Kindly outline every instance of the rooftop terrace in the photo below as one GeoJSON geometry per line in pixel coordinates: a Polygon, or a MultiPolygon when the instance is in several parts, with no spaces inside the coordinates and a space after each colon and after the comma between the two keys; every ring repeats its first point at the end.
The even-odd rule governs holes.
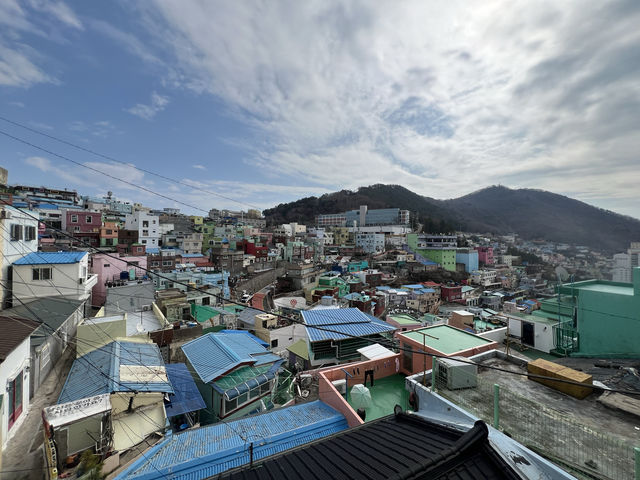
{"type": "MultiPolygon", "coordinates": [[[[528,379],[526,375],[526,362],[513,357],[495,356],[494,351],[474,356],[478,365],[477,388],[449,390],[442,382],[437,382],[437,393],[481,419],[492,422],[494,417],[494,385],[499,385],[499,427],[515,439],[561,465],[566,470],[580,478],[603,478],[608,479],[633,478],[633,447],[640,443],[640,420],[638,416],[605,406],[601,397],[608,395],[595,392],[580,400],[528,379]],[[486,367],[497,367],[515,373],[509,374],[486,367]]],[[[556,358],[554,362],[592,374],[595,380],[627,390],[628,386],[618,385],[615,379],[620,373],[618,369],[596,367],[598,360],[588,359],[556,358]]]]}
{"type": "Polygon", "coordinates": [[[402,333],[399,337],[406,337],[417,342],[447,355],[461,351],[486,345],[493,342],[476,335],[445,325],[439,325],[439,326],[421,329],[402,333]],[[420,333],[428,334],[425,336],[420,333]]]}
{"type": "MultiPolygon", "coordinates": [[[[365,408],[367,422],[392,414],[396,405],[399,405],[406,411],[408,407],[408,393],[405,387],[405,376],[397,374],[378,379],[375,379],[373,387],[368,382],[367,387],[371,394],[372,401],[370,407],[365,408]]],[[[350,395],[352,384],[349,388],[348,403],[356,412],[359,407],[350,395]]]]}

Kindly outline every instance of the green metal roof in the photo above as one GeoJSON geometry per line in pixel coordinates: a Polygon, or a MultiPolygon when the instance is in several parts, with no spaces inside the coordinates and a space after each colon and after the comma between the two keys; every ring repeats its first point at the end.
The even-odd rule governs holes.
{"type": "Polygon", "coordinates": [[[403,325],[407,325],[418,324],[421,322],[420,321],[409,315],[401,314],[397,314],[399,315],[390,315],[387,317],[392,319],[397,323],[403,325]]]}
{"type": "Polygon", "coordinates": [[[425,345],[446,355],[461,351],[486,345],[493,342],[476,335],[445,325],[438,326],[405,332],[400,335],[425,345]],[[428,334],[430,336],[422,336],[420,332],[428,334]]]}
{"type": "Polygon", "coordinates": [[[223,391],[225,391],[235,387],[269,371],[272,366],[272,364],[265,365],[256,367],[252,366],[246,366],[233,371],[213,383],[223,391]]]}
{"type": "Polygon", "coordinates": [[[293,344],[286,349],[293,353],[297,356],[305,360],[309,360],[309,350],[306,341],[301,339],[293,344]]]}

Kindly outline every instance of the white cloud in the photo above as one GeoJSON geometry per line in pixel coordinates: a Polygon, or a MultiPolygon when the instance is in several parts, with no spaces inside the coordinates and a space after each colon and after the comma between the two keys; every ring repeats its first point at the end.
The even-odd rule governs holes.
{"type": "Polygon", "coordinates": [[[196,164],[192,165],[192,168],[203,170],[204,170],[208,169],[203,165],[199,164],[196,164]]]}
{"type": "Polygon", "coordinates": [[[169,102],[169,97],[161,95],[155,92],[151,93],[151,100],[150,104],[143,104],[139,103],[125,111],[146,120],[150,120],[154,118],[156,114],[165,109],[169,102]]]}
{"type": "Polygon", "coordinates": [[[24,108],[25,106],[26,105],[22,102],[16,101],[7,102],[10,104],[8,105],[14,106],[20,108],[24,108]]]}
{"type": "MultiPolygon", "coordinates": [[[[425,195],[450,198],[493,183],[547,188],[598,203],[613,187],[600,187],[598,174],[583,171],[606,172],[613,164],[636,170],[640,139],[634,132],[640,118],[640,58],[640,6],[635,2],[604,3],[586,10],[582,2],[538,2],[531,4],[494,0],[470,5],[465,2],[434,3],[424,2],[282,2],[257,5],[234,2],[158,2],[144,10],[142,20],[162,50],[173,53],[169,75],[175,85],[220,98],[233,114],[256,132],[248,161],[264,167],[271,179],[297,179],[329,187],[355,186],[378,182],[400,183],[425,195]]],[[[638,202],[637,188],[629,182],[616,183],[619,193],[638,202]]],[[[141,104],[140,116],[152,117],[156,111],[141,104]]]]}
{"type": "Polygon", "coordinates": [[[33,7],[53,17],[67,26],[80,30],[84,30],[82,23],[72,10],[72,9],[63,2],[50,0],[31,0],[30,2],[33,7]]]}
{"type": "Polygon", "coordinates": [[[45,83],[59,83],[56,77],[45,71],[45,64],[48,60],[36,49],[28,47],[24,37],[30,35],[44,38],[48,41],[65,41],[59,30],[59,25],[77,30],[83,30],[83,25],[73,11],[64,2],[49,0],[29,0],[21,4],[13,0],[2,0],[0,4],[0,65],[0,86],[6,86],[28,88],[36,84],[45,83]]]}

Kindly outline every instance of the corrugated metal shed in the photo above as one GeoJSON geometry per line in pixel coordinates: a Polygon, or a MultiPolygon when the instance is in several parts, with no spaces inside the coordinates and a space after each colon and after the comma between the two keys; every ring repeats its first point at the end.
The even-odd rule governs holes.
{"type": "Polygon", "coordinates": [[[145,367],[165,367],[158,346],[154,343],[123,342],[115,341],[90,352],[74,361],[57,403],[64,403],[105,393],[122,392],[128,391],[173,393],[171,383],[161,375],[153,375],[152,370],[145,367]],[[128,366],[140,367],[140,381],[124,381],[120,379],[120,366],[128,366]],[[146,376],[152,377],[149,381],[146,376]]]}
{"type": "Polygon", "coordinates": [[[34,252],[28,254],[22,258],[13,263],[15,265],[30,265],[53,264],[71,264],[80,262],[89,253],[85,252],[34,252]]]}
{"type": "Polygon", "coordinates": [[[247,335],[210,333],[187,343],[181,347],[190,364],[204,383],[208,383],[212,381],[241,364],[253,365],[257,366],[279,361],[280,357],[271,353],[264,347],[247,335]]]}
{"type": "Polygon", "coordinates": [[[352,336],[363,336],[374,335],[393,332],[396,328],[372,316],[366,314],[355,308],[323,310],[317,311],[313,310],[301,312],[305,323],[310,326],[305,327],[310,341],[313,342],[325,340],[341,340],[349,338],[352,336]],[[311,326],[326,327],[329,331],[321,329],[308,327],[311,326]]]}
{"type": "Polygon", "coordinates": [[[167,374],[175,393],[169,396],[170,401],[165,404],[166,414],[168,418],[188,412],[193,412],[207,407],[198,389],[192,376],[185,363],[165,364],[167,374]]]}
{"type": "Polygon", "coordinates": [[[116,480],[132,479],[145,480],[170,478],[176,480],[206,478],[249,463],[249,445],[253,444],[253,460],[264,458],[339,432],[349,428],[343,415],[320,401],[308,403],[275,410],[259,415],[248,417],[235,421],[216,424],[187,431],[173,435],[152,448],[119,475],[116,480]]]}

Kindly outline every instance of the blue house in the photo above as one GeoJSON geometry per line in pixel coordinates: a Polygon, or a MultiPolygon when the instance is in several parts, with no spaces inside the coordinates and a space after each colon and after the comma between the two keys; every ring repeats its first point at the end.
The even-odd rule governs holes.
{"type": "Polygon", "coordinates": [[[202,423],[212,423],[224,419],[235,418],[272,408],[271,395],[276,383],[277,373],[284,360],[269,351],[262,345],[247,335],[215,333],[210,333],[187,343],[181,347],[187,359],[187,366],[193,375],[207,407],[201,414],[202,423]]]}
{"type": "Polygon", "coordinates": [[[305,323],[310,345],[310,360],[312,367],[324,364],[341,363],[360,358],[359,348],[369,345],[372,342],[362,339],[355,339],[351,336],[362,336],[374,339],[383,340],[392,335],[396,328],[385,322],[362,312],[356,308],[338,308],[302,311],[302,315],[305,323]]]}

